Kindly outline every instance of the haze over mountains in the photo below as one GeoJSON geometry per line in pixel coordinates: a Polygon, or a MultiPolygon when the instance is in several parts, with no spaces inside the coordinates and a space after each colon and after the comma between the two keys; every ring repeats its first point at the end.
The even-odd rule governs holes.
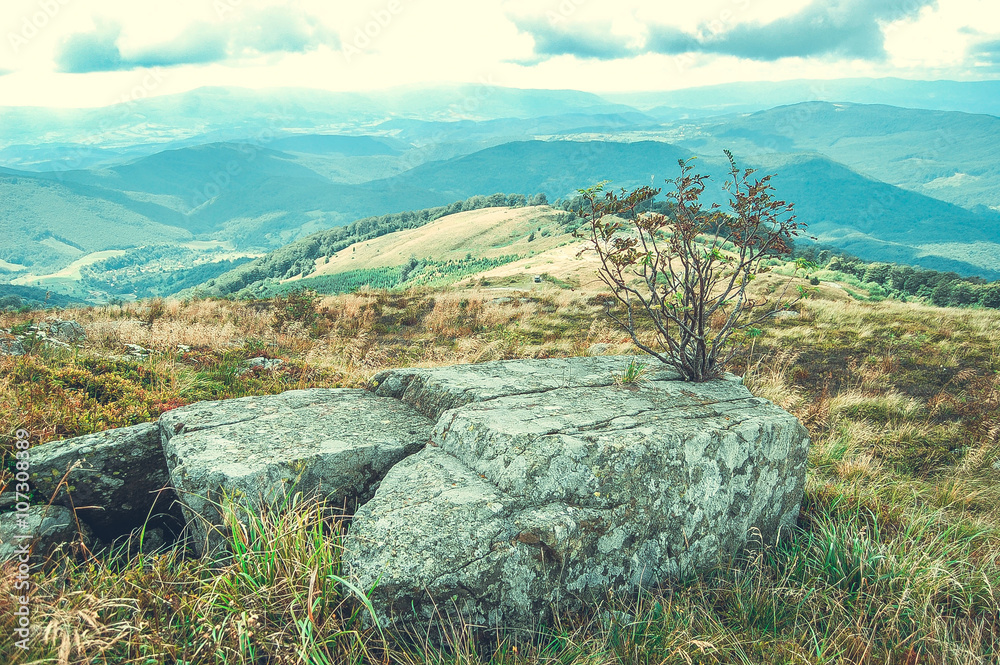
{"type": "Polygon", "coordinates": [[[734,112],[750,112],[807,101],[850,102],[862,104],[881,104],[901,107],[1000,115],[1000,81],[918,81],[895,78],[857,78],[853,79],[825,80],[753,81],[714,85],[675,91],[604,95],[609,100],[626,104],[654,115],[672,117],[685,110],[700,115],[734,112]]]}
{"type": "Polygon", "coordinates": [[[550,203],[604,179],[616,187],[656,184],[679,174],[678,160],[697,156],[697,170],[713,175],[712,197],[724,201],[725,149],[733,150],[739,163],[773,174],[778,196],[796,203],[797,214],[817,241],[872,260],[888,260],[1000,279],[1000,137],[1000,84],[908,81],[886,79],[727,85],[666,93],[603,96],[574,91],[518,90],[487,85],[407,90],[361,95],[295,89],[263,92],[217,88],[135,101],[108,108],[58,110],[9,107],[0,110],[0,280],[96,299],[171,292],[314,233],[368,216],[421,209],[497,192],[546,195],[550,203]],[[115,270],[116,279],[90,280],[115,270]]]}

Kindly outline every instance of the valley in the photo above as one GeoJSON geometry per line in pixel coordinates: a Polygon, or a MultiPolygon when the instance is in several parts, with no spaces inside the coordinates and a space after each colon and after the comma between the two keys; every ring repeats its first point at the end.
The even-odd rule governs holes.
{"type": "Polygon", "coordinates": [[[577,189],[607,180],[611,187],[663,186],[678,174],[677,161],[696,157],[699,171],[711,176],[710,192],[715,202],[726,202],[724,149],[732,150],[741,164],[774,176],[778,194],[793,202],[814,243],[870,260],[889,261],[994,280],[1000,277],[995,258],[1000,247],[1000,173],[993,161],[999,120],[987,111],[985,85],[939,86],[956,94],[922,109],[889,105],[926,101],[934,85],[886,81],[867,89],[855,80],[825,85],[816,101],[794,101],[776,88],[770,106],[759,92],[734,88],[681,91],[658,97],[472,87],[436,90],[422,102],[413,94],[349,97],[299,90],[276,97],[241,89],[206,89],[99,109],[30,114],[24,109],[5,109],[0,120],[0,215],[8,231],[0,240],[0,281],[49,288],[97,302],[174,293],[237,268],[224,262],[253,259],[315,234],[369,217],[419,210],[501,192],[530,199],[540,194],[559,206],[575,197],[577,189]],[[156,284],[138,271],[102,260],[124,251],[138,267],[143,252],[159,256],[168,248],[172,259],[155,263],[156,284]],[[78,143],[85,128],[96,122],[104,128],[96,143],[78,143]],[[172,135],[155,142],[148,125],[170,126],[172,135]],[[232,251],[206,251],[191,243],[225,243],[232,251]],[[241,116],[222,121],[222,109],[237,102],[241,116]],[[200,134],[189,110],[194,104],[203,116],[200,134]],[[30,126],[47,139],[42,144],[22,132],[30,126]],[[78,275],[82,256],[89,267],[78,275]],[[668,113],[665,108],[701,110],[668,113]],[[733,104],[719,103],[729,93],[733,104]]]}

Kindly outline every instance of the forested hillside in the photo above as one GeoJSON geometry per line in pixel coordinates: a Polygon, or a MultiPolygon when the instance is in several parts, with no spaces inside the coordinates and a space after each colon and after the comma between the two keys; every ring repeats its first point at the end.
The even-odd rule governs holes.
{"type": "Polygon", "coordinates": [[[313,234],[207,282],[196,290],[204,295],[231,295],[267,281],[275,281],[300,275],[309,276],[314,270],[317,259],[328,257],[356,243],[377,238],[396,231],[420,227],[447,215],[490,207],[536,205],[546,202],[544,195],[534,195],[530,200],[523,194],[506,195],[498,193],[490,196],[475,196],[447,205],[415,211],[365,218],[348,225],[313,234]]]}

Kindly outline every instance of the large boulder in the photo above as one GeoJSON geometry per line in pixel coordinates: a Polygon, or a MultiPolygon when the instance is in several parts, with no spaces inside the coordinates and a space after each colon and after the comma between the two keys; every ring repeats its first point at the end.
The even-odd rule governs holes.
{"type": "Polygon", "coordinates": [[[214,527],[222,522],[218,506],[224,494],[255,503],[280,501],[292,490],[322,496],[335,506],[343,506],[349,511],[370,498],[387,471],[401,459],[419,450],[428,442],[433,422],[397,400],[376,396],[364,390],[342,389],[293,390],[282,394],[194,404],[165,413],[159,421],[169,471],[194,536],[193,545],[201,552],[222,543],[214,527]]]}
{"type": "Polygon", "coordinates": [[[88,525],[99,538],[109,541],[145,524],[149,520],[155,526],[181,524],[183,519],[170,483],[157,424],[152,422],[39,445],[31,449],[32,483],[41,500],[76,509],[80,519],[88,525]],[[58,486],[66,475],[66,484],[58,486]]]}
{"type": "MultiPolygon", "coordinates": [[[[441,614],[488,626],[531,627],[558,611],[579,609],[586,603],[717,565],[751,542],[769,544],[795,524],[805,480],[808,434],[794,417],[765,400],[753,397],[738,381],[722,380],[699,384],[659,379],[638,386],[590,385],[585,387],[547,388],[569,377],[592,376],[598,357],[567,363],[544,362],[518,382],[525,392],[470,403],[442,414],[427,448],[396,465],[386,476],[374,498],[357,511],[346,541],[345,565],[361,589],[373,589],[371,600],[382,622],[401,624],[421,623],[441,614]]],[[[402,396],[420,394],[419,402],[431,411],[477,391],[481,395],[503,392],[497,383],[466,383],[466,390],[423,371],[404,384],[402,396]]],[[[492,377],[507,369],[476,366],[492,377]]],[[[393,378],[389,375],[379,384],[383,389],[393,378]]]]}
{"type": "Polygon", "coordinates": [[[614,385],[616,373],[620,374],[630,362],[643,363],[649,371],[645,377],[650,380],[669,380],[678,378],[678,374],[671,368],[647,356],[604,356],[604,357],[499,361],[433,368],[411,368],[387,370],[376,375],[370,386],[376,395],[396,398],[412,406],[434,420],[438,419],[444,411],[471,403],[493,400],[505,396],[542,393],[564,387],[604,387],[614,385]]]}

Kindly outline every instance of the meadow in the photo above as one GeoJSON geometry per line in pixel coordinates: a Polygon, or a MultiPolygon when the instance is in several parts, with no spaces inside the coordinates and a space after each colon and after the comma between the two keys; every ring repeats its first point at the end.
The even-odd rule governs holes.
{"type": "MultiPolygon", "coordinates": [[[[391,634],[366,621],[366,610],[343,582],[338,553],[346,521],[335,510],[309,498],[293,497],[281,511],[254,513],[246,528],[235,518],[242,507],[229,505],[231,558],[205,561],[184,556],[183,549],[141,554],[122,547],[55,558],[33,573],[33,620],[38,631],[27,654],[13,646],[12,568],[0,575],[0,655],[15,663],[444,663],[675,664],[787,664],[986,665],[1000,657],[1000,310],[937,308],[915,302],[862,302],[826,285],[795,305],[797,315],[768,321],[732,370],[757,394],[796,414],[812,435],[810,466],[798,529],[780,544],[765,543],[694,578],[665,581],[661,588],[612,599],[582,615],[557,614],[554,625],[531,632],[487,633],[472,626],[441,622],[418,634],[391,634]]],[[[534,289],[430,288],[325,296],[297,293],[251,302],[208,299],[145,302],[61,311],[59,317],[80,321],[89,340],[75,352],[37,345],[24,357],[0,357],[0,442],[8,454],[17,428],[26,428],[36,443],[152,420],[165,411],[190,402],[313,387],[363,387],[381,368],[584,355],[598,342],[611,354],[635,351],[629,339],[605,323],[601,293],[546,284],[534,289]],[[242,371],[250,357],[281,358],[286,362],[274,371],[242,371]],[[152,350],[146,358],[127,357],[126,343],[152,350]]],[[[22,329],[40,313],[0,313],[0,327],[22,329]]],[[[9,482],[10,455],[6,454],[0,490],[9,482]]]]}

